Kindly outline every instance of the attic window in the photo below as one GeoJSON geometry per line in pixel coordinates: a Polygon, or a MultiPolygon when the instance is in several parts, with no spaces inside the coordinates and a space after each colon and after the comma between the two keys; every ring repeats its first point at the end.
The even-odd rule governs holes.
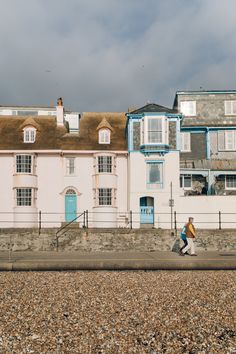
{"type": "Polygon", "coordinates": [[[23,130],[24,134],[24,143],[34,143],[36,138],[36,129],[33,127],[28,127],[23,130]]]}
{"type": "Polygon", "coordinates": [[[99,144],[110,144],[110,130],[108,129],[100,129],[99,132],[99,144]]]}

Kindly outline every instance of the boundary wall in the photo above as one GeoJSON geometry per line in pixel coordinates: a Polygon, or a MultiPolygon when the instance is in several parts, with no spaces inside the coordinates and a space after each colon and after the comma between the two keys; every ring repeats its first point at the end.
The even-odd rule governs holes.
{"type": "MultiPolygon", "coordinates": [[[[65,233],[58,237],[58,251],[100,252],[113,251],[145,251],[149,252],[154,251],[168,251],[172,250],[174,246],[179,239],[179,229],[177,235],[169,230],[163,229],[134,229],[130,230],[124,229],[82,229],[70,228],[65,233]]],[[[40,235],[37,229],[17,229],[0,229],[0,251],[50,251],[57,250],[56,233],[57,229],[42,229],[40,235]]],[[[236,229],[219,230],[213,229],[197,229],[197,237],[195,241],[196,251],[229,251],[236,250],[236,229]]]]}

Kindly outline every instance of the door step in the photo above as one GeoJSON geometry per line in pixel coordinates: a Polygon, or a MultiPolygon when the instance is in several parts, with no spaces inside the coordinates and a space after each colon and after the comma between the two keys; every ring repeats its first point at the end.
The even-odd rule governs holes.
{"type": "Polygon", "coordinates": [[[63,222],[61,223],[61,227],[62,227],[68,225],[69,226],[65,227],[68,229],[71,228],[80,228],[81,226],[79,222],[74,222],[70,224],[69,225],[68,224],[67,222],[63,222]]]}
{"type": "Polygon", "coordinates": [[[146,229],[150,229],[154,228],[154,224],[140,224],[140,228],[143,229],[141,228],[146,229]]]}

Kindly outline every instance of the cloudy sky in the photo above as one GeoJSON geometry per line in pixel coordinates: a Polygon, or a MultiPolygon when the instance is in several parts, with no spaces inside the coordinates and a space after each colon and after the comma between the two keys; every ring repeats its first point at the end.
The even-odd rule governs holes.
{"type": "Polygon", "coordinates": [[[1,10],[0,33],[0,71],[1,75],[0,94],[0,104],[25,105],[49,105],[56,102],[56,97],[63,96],[65,107],[78,111],[127,111],[128,106],[139,107],[148,102],[156,102],[163,105],[172,106],[175,90],[222,89],[236,89],[236,0],[20,0],[0,0],[1,10]]]}

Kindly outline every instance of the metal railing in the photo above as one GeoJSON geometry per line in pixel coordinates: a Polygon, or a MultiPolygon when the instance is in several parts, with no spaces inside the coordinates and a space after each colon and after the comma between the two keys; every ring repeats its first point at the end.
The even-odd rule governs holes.
{"type": "MultiPolygon", "coordinates": [[[[59,227],[64,221],[66,217],[65,213],[51,212],[45,212],[41,211],[37,212],[15,212],[0,212],[0,228],[16,227],[28,227],[37,228],[39,234],[41,233],[43,228],[59,228],[57,232],[59,233],[65,229],[70,225],[79,221],[80,219],[83,228],[130,228],[128,229],[143,227],[141,220],[142,218],[142,213],[131,211],[119,212],[90,211],[86,210],[78,213],[74,219],[67,223],[59,227]]],[[[153,222],[148,225],[167,229],[178,229],[186,222],[189,216],[194,217],[194,224],[199,228],[208,228],[217,229],[236,228],[236,212],[226,212],[220,211],[213,213],[198,213],[189,211],[185,213],[176,211],[172,213],[168,212],[157,212],[153,213],[153,222]]]]}
{"type": "Polygon", "coordinates": [[[85,227],[85,221],[86,215],[86,211],[84,211],[69,222],[59,228],[56,233],[56,239],[55,237],[56,245],[56,249],[58,252],[58,245],[59,247],[58,241],[59,237],[60,237],[66,232],[68,227],[73,223],[76,221],[78,221],[81,216],[83,216],[83,227],[85,227]]]}

